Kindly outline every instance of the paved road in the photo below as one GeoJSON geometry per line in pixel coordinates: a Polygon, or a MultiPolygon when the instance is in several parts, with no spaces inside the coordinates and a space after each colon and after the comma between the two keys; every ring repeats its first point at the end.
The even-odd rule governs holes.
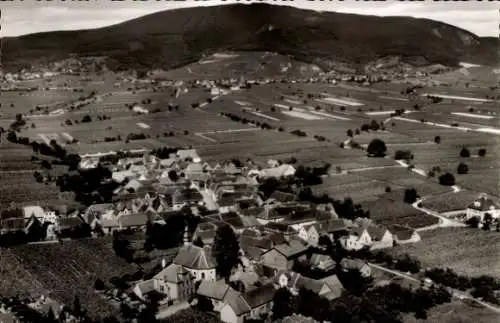
{"type": "MultiPolygon", "coordinates": [[[[453,297],[456,297],[462,300],[468,299],[480,304],[489,309],[499,314],[500,314],[500,308],[472,297],[469,295],[460,291],[448,288],[450,291],[453,297]]],[[[368,265],[374,268],[384,271],[411,281],[416,282],[423,283],[423,281],[416,278],[412,276],[393,270],[387,268],[373,263],[368,263],[368,265]]]]}

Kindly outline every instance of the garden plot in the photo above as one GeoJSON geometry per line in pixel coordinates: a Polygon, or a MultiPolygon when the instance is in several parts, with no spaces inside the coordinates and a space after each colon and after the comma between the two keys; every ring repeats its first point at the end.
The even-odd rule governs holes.
{"type": "Polygon", "coordinates": [[[422,202],[423,207],[437,212],[442,213],[454,211],[464,210],[473,202],[477,199],[480,194],[476,192],[463,190],[459,192],[451,192],[426,198],[422,202]]]}

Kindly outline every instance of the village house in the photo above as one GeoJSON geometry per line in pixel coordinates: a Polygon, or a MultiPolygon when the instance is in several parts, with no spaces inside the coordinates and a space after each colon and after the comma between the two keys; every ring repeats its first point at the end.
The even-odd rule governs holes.
{"type": "Polygon", "coordinates": [[[146,227],[148,220],[149,222],[149,217],[143,213],[135,214],[129,213],[131,214],[122,214],[118,216],[111,218],[106,218],[101,220],[100,224],[102,228],[105,233],[111,233],[115,231],[119,231],[129,229],[144,230],[146,227]]]}
{"type": "Polygon", "coordinates": [[[265,252],[261,256],[261,260],[262,264],[266,266],[275,270],[291,270],[296,260],[305,261],[306,259],[306,253],[308,249],[304,244],[297,240],[293,239],[286,243],[276,245],[271,249],[265,252]]]}
{"type": "Polygon", "coordinates": [[[29,218],[34,215],[37,219],[43,223],[47,222],[54,223],[55,223],[56,220],[58,216],[57,217],[55,210],[45,209],[40,206],[27,206],[23,208],[24,218],[29,218]]]}
{"type": "Polygon", "coordinates": [[[311,291],[318,295],[330,300],[340,297],[344,288],[335,274],[322,280],[317,280],[309,278],[297,273],[289,271],[281,271],[277,273],[275,280],[276,288],[287,288],[294,294],[298,293],[300,289],[306,289],[311,291]]]}
{"type": "Polygon", "coordinates": [[[216,281],[202,281],[197,290],[197,295],[203,297],[207,298],[212,303],[214,312],[219,312],[226,303],[232,298],[236,298],[240,296],[240,293],[236,291],[223,280],[216,281]]]}
{"type": "Polygon", "coordinates": [[[242,323],[246,320],[254,319],[255,320],[260,319],[267,315],[272,308],[272,303],[275,293],[275,289],[272,283],[266,283],[261,286],[242,293],[237,297],[228,298],[228,300],[222,307],[220,311],[220,320],[225,323],[242,323]]]}
{"type": "Polygon", "coordinates": [[[185,206],[196,205],[204,205],[204,199],[202,194],[196,189],[192,188],[186,189],[180,189],[175,192],[172,197],[172,206],[174,210],[179,210],[185,206]]]}
{"type": "Polygon", "coordinates": [[[363,226],[351,228],[348,235],[340,238],[340,241],[345,250],[359,250],[363,248],[379,249],[384,248],[393,247],[393,238],[391,233],[385,228],[378,226],[372,225],[364,227],[363,226]]]}
{"type": "Polygon", "coordinates": [[[313,254],[312,254],[309,260],[309,264],[313,269],[317,269],[323,271],[329,271],[335,268],[336,263],[332,258],[331,256],[322,254],[315,253],[313,254]]]}
{"type": "Polygon", "coordinates": [[[367,277],[371,276],[371,267],[365,262],[361,260],[347,258],[343,258],[340,264],[343,271],[355,270],[359,271],[362,277],[367,277]]]}
{"type": "Polygon", "coordinates": [[[283,164],[277,167],[269,168],[268,168],[260,170],[258,173],[259,178],[280,178],[289,177],[295,175],[296,170],[295,169],[292,165],[287,164],[283,164]]]}
{"type": "Polygon", "coordinates": [[[370,225],[366,228],[372,242],[371,247],[372,250],[392,247],[394,243],[393,235],[387,228],[380,226],[370,225]]]}
{"type": "Polygon", "coordinates": [[[177,153],[178,158],[183,161],[189,160],[195,163],[200,163],[201,161],[201,159],[195,149],[187,149],[185,150],[178,150],[177,153]]]}
{"type": "Polygon", "coordinates": [[[479,219],[480,223],[484,222],[486,214],[489,214],[490,220],[496,220],[500,218],[500,204],[492,198],[486,195],[487,194],[483,194],[466,208],[466,221],[474,217],[479,219]]]}
{"type": "Polygon", "coordinates": [[[215,223],[211,222],[200,222],[194,232],[193,237],[193,241],[199,239],[204,243],[202,244],[206,246],[210,246],[213,244],[215,237],[217,229],[217,225],[215,223]]]}
{"type": "Polygon", "coordinates": [[[415,243],[420,241],[421,239],[420,235],[418,233],[415,229],[403,226],[398,225],[394,225],[390,227],[391,232],[393,236],[394,243],[398,245],[409,243],[415,243]]]}

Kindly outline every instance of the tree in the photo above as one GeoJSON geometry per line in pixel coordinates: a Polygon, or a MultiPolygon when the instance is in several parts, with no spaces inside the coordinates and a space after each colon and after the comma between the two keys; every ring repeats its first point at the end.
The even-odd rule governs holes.
{"type": "Polygon", "coordinates": [[[410,204],[415,203],[419,196],[417,193],[416,189],[412,188],[410,189],[406,189],[404,195],[404,202],[410,204]]]}
{"type": "Polygon", "coordinates": [[[466,224],[472,228],[478,228],[479,226],[480,221],[479,217],[475,216],[474,216],[466,220],[466,224]]]}
{"type": "Polygon", "coordinates": [[[91,119],[90,115],[86,115],[82,118],[81,122],[84,123],[88,123],[92,121],[92,117],[91,119]]]}
{"type": "Polygon", "coordinates": [[[52,169],[52,165],[46,160],[43,160],[41,163],[41,167],[49,170],[52,169]]]}
{"type": "Polygon", "coordinates": [[[441,137],[439,136],[435,136],[434,139],[434,141],[436,144],[440,144],[441,140],[441,137]]]}
{"type": "Polygon", "coordinates": [[[94,284],[94,289],[100,291],[105,289],[105,284],[102,280],[98,278],[98,280],[97,278],[94,284]]]}
{"type": "Polygon", "coordinates": [[[460,157],[466,158],[470,157],[470,153],[468,149],[464,147],[463,147],[460,153],[460,157]]]}
{"type": "Polygon", "coordinates": [[[239,251],[240,249],[238,240],[236,235],[232,228],[228,225],[222,225],[217,229],[215,237],[212,251],[214,256],[217,263],[217,270],[222,277],[228,279],[234,266],[237,264],[239,257],[239,251]]]}
{"type": "Polygon", "coordinates": [[[467,164],[463,163],[460,163],[457,168],[457,173],[460,174],[467,174],[468,172],[468,168],[467,164]]]}
{"type": "Polygon", "coordinates": [[[79,298],[78,296],[75,296],[73,304],[73,314],[78,317],[82,314],[82,309],[79,298]]]}
{"type": "Polygon", "coordinates": [[[485,213],[484,217],[483,218],[483,229],[486,230],[490,230],[491,226],[493,222],[493,218],[491,214],[492,213],[485,213]]]}
{"type": "Polygon", "coordinates": [[[413,154],[408,150],[399,150],[395,152],[395,155],[394,159],[397,160],[410,160],[414,158],[413,154]]]}
{"type": "Polygon", "coordinates": [[[483,157],[485,157],[487,151],[485,150],[487,149],[481,148],[483,149],[479,149],[478,152],[478,156],[483,157]]]}
{"type": "Polygon", "coordinates": [[[350,129],[348,129],[347,132],[347,136],[349,137],[353,137],[353,131],[350,129]]]}
{"type": "Polygon", "coordinates": [[[450,172],[444,174],[439,177],[439,183],[442,185],[448,186],[452,186],[455,185],[455,178],[450,172]]]}
{"type": "Polygon", "coordinates": [[[287,288],[279,288],[275,293],[273,299],[273,305],[272,310],[273,318],[272,316],[273,321],[278,320],[291,315],[297,312],[298,308],[298,303],[296,298],[291,294],[287,288]]]}
{"type": "Polygon", "coordinates": [[[385,157],[387,149],[386,145],[385,144],[382,140],[378,139],[373,139],[369,144],[367,150],[368,156],[373,157],[385,157]]]}

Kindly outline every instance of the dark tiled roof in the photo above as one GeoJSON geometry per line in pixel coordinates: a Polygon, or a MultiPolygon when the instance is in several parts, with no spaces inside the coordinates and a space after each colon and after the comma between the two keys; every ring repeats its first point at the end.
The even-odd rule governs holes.
{"type": "Polygon", "coordinates": [[[11,218],[3,219],[1,222],[1,228],[4,230],[24,230],[26,225],[26,221],[24,217],[20,217],[22,218],[11,218]]]}
{"type": "Polygon", "coordinates": [[[171,264],[165,268],[153,277],[156,279],[161,279],[168,282],[177,284],[190,275],[188,271],[181,266],[176,264],[171,264]]]}
{"type": "Polygon", "coordinates": [[[297,196],[295,194],[278,191],[274,191],[271,195],[270,198],[283,203],[292,202],[297,200],[297,196]]]}
{"type": "Polygon", "coordinates": [[[500,207],[499,203],[495,201],[491,198],[486,196],[481,196],[480,198],[476,200],[468,206],[468,208],[480,211],[498,210],[500,207]]]}
{"type": "Polygon", "coordinates": [[[64,218],[66,217],[61,217],[56,220],[59,228],[61,230],[77,227],[83,223],[83,221],[78,217],[72,217],[64,218]]]}
{"type": "Polygon", "coordinates": [[[204,247],[198,247],[193,245],[185,246],[180,248],[179,252],[174,260],[174,263],[190,269],[212,269],[216,267],[216,262],[211,253],[211,249],[204,247]]]}
{"type": "Polygon", "coordinates": [[[372,239],[372,240],[379,241],[382,239],[387,230],[386,228],[379,226],[371,225],[366,228],[366,229],[372,239]]]}
{"type": "Polygon", "coordinates": [[[291,240],[290,242],[274,246],[274,249],[285,256],[287,258],[291,258],[299,256],[305,253],[308,249],[304,244],[297,240],[291,240]]]}
{"type": "Polygon", "coordinates": [[[396,236],[398,240],[402,240],[402,241],[411,239],[413,234],[417,232],[414,229],[398,225],[394,225],[390,227],[391,233],[396,236]]]}
{"type": "Polygon", "coordinates": [[[142,226],[146,225],[149,219],[147,215],[143,213],[138,214],[124,215],[119,218],[117,223],[123,227],[131,227],[142,226]]]}
{"type": "Polygon", "coordinates": [[[253,309],[272,301],[275,293],[275,289],[273,283],[267,283],[257,288],[247,292],[242,295],[248,305],[253,309]]]}
{"type": "Polygon", "coordinates": [[[216,282],[203,280],[200,285],[197,291],[197,294],[203,296],[221,301],[225,299],[225,297],[228,292],[232,288],[222,280],[214,281],[216,282]]]}

